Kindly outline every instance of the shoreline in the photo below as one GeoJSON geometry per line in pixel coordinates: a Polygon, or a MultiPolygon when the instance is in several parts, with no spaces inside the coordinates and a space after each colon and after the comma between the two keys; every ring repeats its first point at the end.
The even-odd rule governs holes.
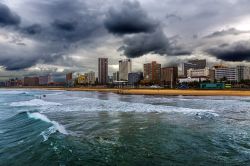
{"type": "Polygon", "coordinates": [[[186,89],[180,90],[182,89],[132,89],[126,88],[121,89],[111,88],[74,88],[54,87],[19,87],[15,88],[0,88],[3,89],[26,89],[47,90],[55,90],[76,91],[87,91],[92,92],[90,91],[97,92],[101,92],[114,93],[124,95],[152,95],[173,96],[250,96],[250,90],[204,90],[186,89]]]}

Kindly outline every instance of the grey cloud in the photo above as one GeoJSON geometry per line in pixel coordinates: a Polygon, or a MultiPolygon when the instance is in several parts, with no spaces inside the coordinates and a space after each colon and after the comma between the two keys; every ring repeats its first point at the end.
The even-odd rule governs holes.
{"type": "Polygon", "coordinates": [[[244,31],[238,30],[235,28],[230,28],[228,29],[214,32],[211,34],[207,36],[205,36],[205,38],[209,38],[220,37],[228,35],[238,35],[248,33],[250,33],[250,31],[244,31]]]}
{"type": "Polygon", "coordinates": [[[21,18],[15,13],[10,10],[9,7],[1,3],[0,4],[0,25],[2,26],[15,25],[19,25],[21,21],[21,18]]]}
{"type": "Polygon", "coordinates": [[[157,30],[156,32],[148,34],[143,33],[141,34],[135,35],[132,37],[128,37],[124,39],[124,45],[118,49],[123,52],[127,57],[133,58],[142,56],[149,53],[163,55],[185,55],[190,54],[190,52],[184,50],[180,47],[173,46],[169,40],[162,31],[163,30],[157,30]]]}
{"type": "Polygon", "coordinates": [[[73,21],[59,20],[58,19],[56,20],[52,23],[52,27],[53,26],[59,30],[68,31],[74,31],[76,28],[78,23],[75,21],[73,21]]]}
{"type": "Polygon", "coordinates": [[[167,19],[171,22],[178,21],[182,21],[182,18],[179,16],[175,14],[167,14],[166,16],[166,20],[167,19]]]}
{"type": "MultiPolygon", "coordinates": [[[[40,10],[43,14],[47,21],[39,24],[35,23],[30,25],[26,25],[18,26],[14,29],[19,35],[36,42],[35,47],[28,51],[22,53],[20,48],[20,52],[12,51],[11,48],[6,48],[0,49],[0,65],[2,65],[8,70],[19,70],[31,67],[38,63],[43,64],[52,64],[66,54],[68,55],[76,49],[71,48],[74,46],[81,45],[81,48],[90,43],[89,41],[93,42],[98,37],[103,36],[101,31],[103,23],[99,18],[98,13],[91,13],[87,10],[87,6],[83,3],[76,1],[73,3],[66,0],[62,0],[60,1],[51,1],[47,3],[43,3],[39,1],[31,3],[36,10],[40,10]],[[8,50],[7,54],[5,50],[8,50]]],[[[17,49],[21,47],[25,47],[26,43],[16,40],[12,42],[19,46],[17,49]]],[[[29,49],[28,45],[25,49],[29,49]]],[[[1,20],[1,14],[0,17],[1,20]]]]}
{"type": "Polygon", "coordinates": [[[136,1],[132,2],[128,1],[124,1],[120,9],[110,8],[106,16],[107,17],[104,24],[107,29],[110,33],[121,35],[126,34],[131,34],[145,32],[151,32],[155,30],[158,25],[158,23],[154,20],[150,18],[149,17],[145,11],[141,8],[140,4],[136,1]]]}
{"type": "Polygon", "coordinates": [[[8,70],[20,70],[31,67],[31,66],[35,65],[39,62],[40,63],[48,63],[46,64],[52,63],[61,57],[61,55],[57,54],[38,54],[31,56],[25,56],[25,53],[21,53],[6,53],[6,56],[1,56],[0,60],[0,64],[4,65],[5,69],[8,70]]]}
{"type": "Polygon", "coordinates": [[[219,59],[227,61],[250,61],[250,41],[239,41],[241,42],[236,42],[231,44],[227,44],[227,43],[221,45],[217,47],[207,49],[206,52],[218,58],[219,59]]]}
{"type": "Polygon", "coordinates": [[[21,28],[21,31],[24,33],[31,35],[33,35],[41,33],[42,29],[41,25],[37,24],[35,24],[25,27],[21,28]]]}

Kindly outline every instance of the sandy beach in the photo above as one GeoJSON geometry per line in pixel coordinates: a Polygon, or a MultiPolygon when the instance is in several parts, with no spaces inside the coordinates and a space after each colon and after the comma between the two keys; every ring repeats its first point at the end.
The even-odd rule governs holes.
{"type": "Polygon", "coordinates": [[[88,91],[107,92],[128,95],[157,95],[176,96],[180,96],[178,95],[187,96],[250,96],[250,90],[201,90],[187,89],[183,90],[177,89],[128,89],[104,88],[89,88],[85,87],[77,88],[73,88],[55,87],[24,87],[19,89],[37,89],[56,90],[76,91],[88,91]]]}

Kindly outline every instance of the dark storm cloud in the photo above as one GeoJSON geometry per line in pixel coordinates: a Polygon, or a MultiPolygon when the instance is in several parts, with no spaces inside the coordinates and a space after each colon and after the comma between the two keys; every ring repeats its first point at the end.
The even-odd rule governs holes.
{"type": "Polygon", "coordinates": [[[122,8],[113,8],[115,7],[110,8],[106,16],[107,17],[104,24],[108,31],[111,33],[120,35],[137,33],[146,32],[151,32],[155,30],[158,25],[158,23],[154,20],[150,18],[149,17],[145,11],[141,8],[140,4],[136,1],[132,2],[128,1],[124,1],[121,7],[122,8]]]}
{"type": "Polygon", "coordinates": [[[60,20],[56,20],[52,23],[52,27],[53,26],[59,30],[68,31],[73,31],[75,30],[77,26],[77,22],[75,21],[70,21],[60,20]]]}
{"type": "Polygon", "coordinates": [[[230,44],[223,44],[217,47],[208,49],[207,48],[206,52],[218,58],[219,59],[227,61],[250,61],[250,41],[240,41],[242,42],[237,42],[230,44]]]}
{"type": "Polygon", "coordinates": [[[21,29],[22,32],[30,35],[34,35],[40,33],[41,33],[42,29],[41,25],[37,24],[35,24],[22,28],[21,29]]]}
{"type": "Polygon", "coordinates": [[[228,29],[214,32],[211,34],[207,36],[205,36],[205,38],[209,38],[220,37],[228,35],[238,35],[248,33],[250,33],[250,31],[244,31],[238,30],[235,28],[230,28],[228,29]]]}
{"type": "Polygon", "coordinates": [[[27,68],[31,66],[31,65],[35,65],[36,60],[34,59],[29,59],[16,57],[15,59],[9,58],[4,58],[6,59],[1,58],[0,61],[1,64],[4,64],[5,69],[8,70],[18,70],[27,68]]]}
{"type": "Polygon", "coordinates": [[[18,15],[10,10],[9,7],[1,3],[0,4],[0,26],[14,25],[18,25],[20,23],[21,19],[18,15]]]}
{"type": "Polygon", "coordinates": [[[12,31],[25,38],[30,39],[31,42],[35,41],[34,47],[29,45],[24,42],[25,40],[16,41],[11,42],[19,46],[15,47],[21,51],[16,51],[11,48],[6,48],[0,49],[0,65],[4,66],[8,70],[19,70],[31,67],[39,63],[42,64],[52,64],[59,60],[63,55],[68,54],[72,51],[74,51],[73,46],[81,45],[82,48],[85,43],[89,44],[89,41],[93,40],[98,36],[102,36],[101,28],[103,30],[103,21],[99,19],[99,15],[96,13],[92,13],[88,11],[88,7],[82,2],[78,1],[73,2],[66,0],[62,0],[58,1],[52,1],[44,3],[37,1],[32,3],[33,8],[42,13],[45,21],[38,23],[18,25],[21,19],[11,12],[5,5],[1,5],[0,9],[4,8],[4,10],[0,10],[0,23],[17,25],[12,31]],[[21,53],[23,49],[25,53],[21,53]],[[32,51],[27,49],[32,48],[32,51]],[[21,50],[20,47],[24,47],[21,50]],[[8,50],[7,54],[5,50],[8,50]]]}
{"type": "Polygon", "coordinates": [[[149,53],[163,55],[185,55],[190,54],[190,52],[184,50],[180,47],[173,46],[169,40],[161,30],[158,30],[153,33],[144,33],[135,35],[132,37],[128,37],[124,39],[124,45],[118,49],[123,52],[127,57],[133,58],[142,56],[149,53]]]}
{"type": "Polygon", "coordinates": [[[54,62],[62,56],[63,55],[57,54],[49,54],[51,55],[45,54],[35,54],[37,55],[27,57],[25,54],[26,53],[19,52],[21,53],[6,53],[5,56],[1,56],[0,60],[0,64],[3,64],[6,70],[19,70],[31,67],[31,66],[35,65],[39,62],[40,63],[45,63],[49,64],[54,62]]]}

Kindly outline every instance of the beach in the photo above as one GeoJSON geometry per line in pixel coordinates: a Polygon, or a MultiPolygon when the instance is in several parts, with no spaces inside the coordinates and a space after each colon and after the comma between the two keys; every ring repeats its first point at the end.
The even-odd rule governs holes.
{"type": "Polygon", "coordinates": [[[54,87],[23,87],[19,89],[26,89],[55,90],[75,91],[86,91],[114,93],[128,95],[157,95],[176,96],[250,96],[250,90],[223,90],[207,90],[187,89],[182,89],[184,90],[178,89],[144,89],[124,88],[98,88],[92,87],[94,88],[84,87],[74,88],[54,87]]]}

